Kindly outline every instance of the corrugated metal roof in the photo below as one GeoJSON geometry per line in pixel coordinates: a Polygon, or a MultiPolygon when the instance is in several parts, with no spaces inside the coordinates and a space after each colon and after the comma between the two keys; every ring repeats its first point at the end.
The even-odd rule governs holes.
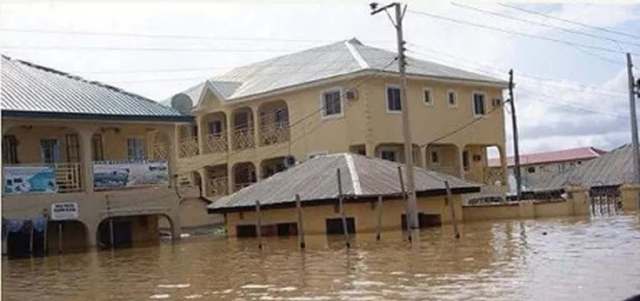
{"type": "Polygon", "coordinates": [[[579,185],[586,187],[609,186],[616,186],[633,182],[633,165],[632,161],[633,149],[631,145],[625,145],[602,155],[598,158],[590,160],[575,167],[565,174],[558,175],[539,185],[537,190],[541,190],[560,189],[570,184],[579,185]]]}
{"type": "MultiPolygon", "coordinates": [[[[209,85],[221,97],[221,101],[229,101],[296,86],[351,74],[362,71],[397,72],[397,65],[392,63],[397,53],[365,45],[355,39],[351,39],[302,51],[256,63],[236,68],[220,76],[214,77],[208,80],[209,85]]],[[[506,82],[498,79],[426,61],[408,57],[407,74],[412,75],[457,80],[464,80],[506,86],[506,82]]],[[[203,89],[192,89],[182,92],[198,98],[191,98],[195,106],[203,89]]],[[[204,87],[203,83],[195,87],[204,87]]]]}
{"type": "MultiPolygon", "coordinates": [[[[230,195],[220,198],[208,207],[212,211],[224,211],[228,209],[247,207],[253,207],[258,199],[263,206],[283,204],[294,202],[296,193],[300,195],[301,201],[308,201],[334,200],[338,198],[337,169],[341,170],[341,181],[344,196],[349,199],[382,196],[393,196],[401,195],[398,173],[398,167],[402,164],[376,158],[371,158],[355,154],[343,153],[316,157],[230,195]]],[[[468,189],[473,192],[479,191],[479,185],[467,182],[452,176],[420,168],[415,168],[415,175],[416,191],[422,193],[439,191],[444,192],[444,180],[449,181],[450,187],[455,190],[468,189]]]]}
{"type": "MultiPolygon", "coordinates": [[[[592,147],[580,147],[582,148],[577,148],[554,151],[536,153],[520,155],[520,165],[526,165],[562,162],[580,160],[584,160],[596,158],[605,153],[606,151],[592,147]]],[[[497,158],[493,158],[489,160],[489,167],[496,167],[500,166],[500,160],[497,158]]],[[[513,156],[509,156],[507,159],[507,165],[511,167],[515,165],[513,156]]]]}
{"type": "Polygon", "coordinates": [[[91,81],[46,67],[23,61],[9,58],[3,55],[0,63],[1,75],[1,107],[4,115],[27,116],[30,112],[37,116],[45,116],[42,114],[59,115],[90,116],[97,119],[103,116],[111,119],[115,116],[136,118],[140,117],[146,120],[168,120],[175,121],[179,120],[188,121],[193,118],[181,114],[172,108],[164,106],[152,100],[99,82],[91,81]]]}

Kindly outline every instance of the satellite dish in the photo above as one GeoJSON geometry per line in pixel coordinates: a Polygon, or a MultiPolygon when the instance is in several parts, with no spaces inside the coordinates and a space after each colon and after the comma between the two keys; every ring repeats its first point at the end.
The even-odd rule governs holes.
{"type": "Polygon", "coordinates": [[[178,94],[171,98],[171,107],[179,112],[184,115],[191,115],[191,112],[193,107],[193,103],[190,97],[184,94],[178,94]]]}

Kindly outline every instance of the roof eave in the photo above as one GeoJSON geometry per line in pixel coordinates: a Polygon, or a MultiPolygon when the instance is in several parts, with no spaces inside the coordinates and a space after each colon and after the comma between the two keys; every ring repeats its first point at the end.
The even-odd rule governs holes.
{"type": "Polygon", "coordinates": [[[31,118],[63,119],[95,121],[96,120],[121,121],[136,121],[159,122],[192,123],[194,119],[192,116],[178,115],[173,116],[169,115],[165,116],[147,115],[122,115],[81,113],[59,112],[26,111],[10,110],[1,110],[2,117],[31,118]]]}

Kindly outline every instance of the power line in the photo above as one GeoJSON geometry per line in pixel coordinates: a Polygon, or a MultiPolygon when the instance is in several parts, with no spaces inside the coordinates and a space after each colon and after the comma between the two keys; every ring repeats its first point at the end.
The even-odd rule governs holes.
{"type": "MultiPolygon", "coordinates": [[[[419,15],[442,20],[459,24],[481,28],[504,33],[508,34],[521,36],[530,38],[543,40],[565,45],[576,47],[580,47],[590,49],[606,52],[617,53],[626,53],[625,51],[612,49],[604,47],[589,45],[553,38],[527,33],[517,31],[513,31],[501,28],[467,21],[446,17],[433,14],[421,11],[412,10],[408,10],[408,12],[419,15]]],[[[634,55],[638,55],[637,53],[633,53],[634,55]]]]}
{"type": "Polygon", "coordinates": [[[551,24],[534,21],[526,19],[519,18],[505,14],[500,13],[492,11],[486,10],[472,6],[467,5],[454,2],[451,2],[452,5],[462,8],[486,14],[497,16],[503,18],[514,20],[526,23],[544,27],[551,28],[563,31],[569,33],[580,35],[592,38],[617,43],[622,43],[636,46],[640,46],[640,43],[636,43],[628,41],[624,41],[585,32],[577,30],[570,29],[563,27],[551,24]]]}
{"type": "Polygon", "coordinates": [[[616,34],[629,37],[636,39],[640,39],[640,36],[624,32],[619,31],[597,26],[587,24],[550,15],[539,12],[526,9],[515,6],[502,3],[498,3],[498,5],[512,9],[535,15],[542,16],[546,18],[552,19],[579,26],[612,34],[616,34]]]}
{"type": "MultiPolygon", "coordinates": [[[[563,88],[571,89],[585,93],[602,94],[602,95],[619,96],[626,94],[618,91],[602,89],[601,87],[592,86],[580,83],[573,82],[569,85],[560,84],[561,79],[557,79],[528,74],[519,72],[519,76],[544,82],[548,84],[563,88]],[[582,90],[587,88],[589,91],[582,90]]],[[[408,43],[424,50],[450,57],[456,60],[457,64],[461,60],[478,67],[469,68],[477,72],[486,72],[487,69],[492,71],[496,74],[502,75],[508,72],[504,70],[498,69],[487,63],[478,63],[477,61],[454,55],[444,52],[429,48],[413,43],[408,43]]],[[[417,51],[409,50],[415,53],[429,56],[430,55],[417,51]]],[[[438,60],[444,60],[444,59],[431,55],[438,60]]],[[[494,76],[496,75],[490,74],[490,75],[494,76]]]]}

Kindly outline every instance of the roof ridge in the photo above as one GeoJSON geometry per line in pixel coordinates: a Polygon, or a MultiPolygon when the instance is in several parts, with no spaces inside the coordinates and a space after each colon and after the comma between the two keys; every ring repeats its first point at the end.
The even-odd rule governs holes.
{"type": "Polygon", "coordinates": [[[349,51],[352,56],[360,66],[362,69],[366,69],[371,68],[369,64],[364,58],[359,51],[353,44],[357,44],[363,46],[363,44],[359,41],[357,39],[353,38],[344,42],[345,45],[349,51]]]}
{"type": "MultiPolygon", "coordinates": [[[[167,107],[153,100],[137,94],[129,92],[108,84],[103,83],[99,81],[89,80],[77,75],[75,75],[65,72],[49,67],[44,66],[31,62],[19,59],[12,58],[6,55],[2,54],[2,57],[6,59],[11,63],[15,62],[29,67],[41,70],[47,72],[52,73],[56,75],[61,76],[77,81],[93,85],[107,89],[119,93],[129,96],[152,103],[152,104],[161,106],[167,108],[167,107]]],[[[174,109],[169,107],[169,109],[174,110],[174,109]]]]}

